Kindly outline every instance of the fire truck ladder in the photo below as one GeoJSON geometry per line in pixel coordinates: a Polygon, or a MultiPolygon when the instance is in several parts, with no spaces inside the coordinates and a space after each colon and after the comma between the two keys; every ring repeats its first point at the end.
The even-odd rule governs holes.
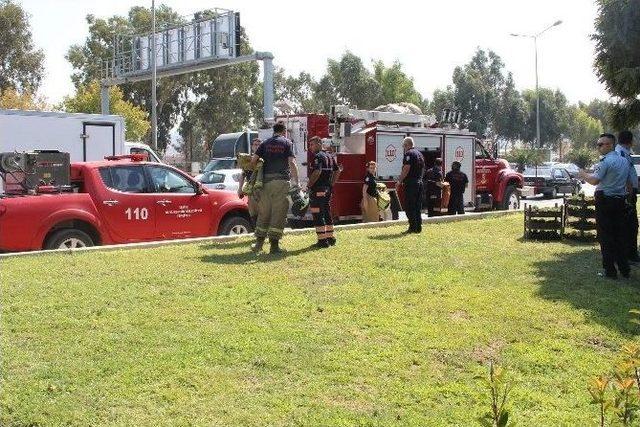
{"type": "Polygon", "coordinates": [[[376,122],[381,123],[403,125],[417,127],[426,127],[430,126],[436,122],[435,117],[431,115],[410,114],[379,111],[362,110],[352,109],[347,106],[341,105],[331,106],[331,115],[334,123],[350,122],[354,120],[360,120],[368,124],[376,122]]]}

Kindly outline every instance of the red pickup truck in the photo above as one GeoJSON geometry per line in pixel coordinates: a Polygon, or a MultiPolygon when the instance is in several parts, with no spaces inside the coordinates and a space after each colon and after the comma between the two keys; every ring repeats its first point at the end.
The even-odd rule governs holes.
{"type": "Polygon", "coordinates": [[[6,196],[0,198],[0,251],[17,251],[79,247],[217,235],[248,233],[252,231],[246,200],[239,199],[235,193],[205,189],[190,177],[177,169],[165,165],[141,161],[134,156],[93,162],[75,163],[71,165],[71,182],[73,191],[60,193],[6,196]]]}

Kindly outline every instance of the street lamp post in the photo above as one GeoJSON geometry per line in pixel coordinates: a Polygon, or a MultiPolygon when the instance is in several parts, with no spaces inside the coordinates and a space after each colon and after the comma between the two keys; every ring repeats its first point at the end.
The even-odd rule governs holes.
{"type": "Polygon", "coordinates": [[[536,103],[536,141],[539,148],[542,148],[542,145],[540,131],[540,99],[539,90],[538,67],[538,57],[537,40],[543,33],[552,28],[563,23],[560,19],[538,33],[531,35],[527,34],[523,34],[511,33],[511,36],[516,37],[522,37],[529,38],[533,39],[534,43],[535,59],[535,81],[536,103]]]}
{"type": "Polygon", "coordinates": [[[156,60],[157,56],[156,39],[156,23],[155,0],[152,0],[152,24],[151,59],[152,71],[151,100],[151,115],[152,137],[152,148],[157,151],[157,71],[156,60]]]}

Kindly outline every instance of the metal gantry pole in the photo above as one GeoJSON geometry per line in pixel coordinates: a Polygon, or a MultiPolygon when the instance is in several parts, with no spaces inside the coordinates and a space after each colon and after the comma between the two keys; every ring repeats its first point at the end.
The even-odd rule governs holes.
{"type": "Polygon", "coordinates": [[[157,151],[157,75],[156,58],[157,54],[156,43],[156,23],[155,4],[155,0],[152,0],[152,33],[151,54],[152,68],[151,101],[151,116],[152,138],[152,148],[157,151]]]}

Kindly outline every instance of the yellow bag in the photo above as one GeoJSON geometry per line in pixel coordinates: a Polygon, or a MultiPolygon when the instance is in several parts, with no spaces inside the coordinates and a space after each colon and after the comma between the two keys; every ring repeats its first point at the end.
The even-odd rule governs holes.
{"type": "Polygon", "coordinates": [[[242,153],[238,153],[237,156],[237,167],[245,171],[249,171],[253,170],[250,166],[252,154],[242,153]]]}
{"type": "Polygon", "coordinates": [[[383,183],[377,183],[376,187],[378,192],[377,201],[378,208],[383,211],[387,209],[391,202],[391,198],[389,193],[388,193],[386,185],[383,183]]]}

